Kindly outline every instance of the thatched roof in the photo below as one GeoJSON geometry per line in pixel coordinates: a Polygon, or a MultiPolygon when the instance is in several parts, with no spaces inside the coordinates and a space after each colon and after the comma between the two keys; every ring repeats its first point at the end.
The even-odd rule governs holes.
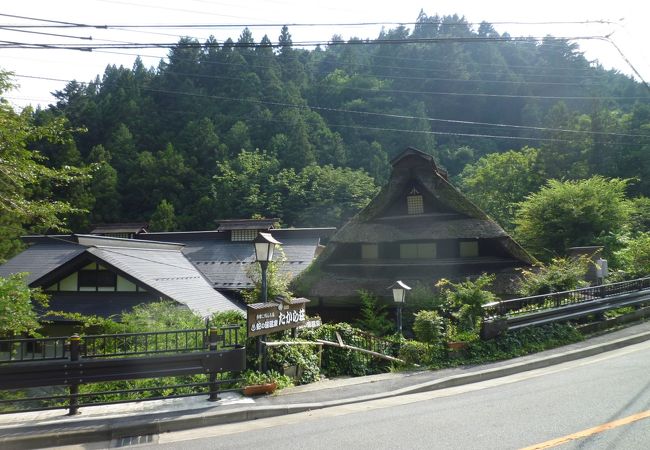
{"type": "Polygon", "coordinates": [[[423,222],[421,216],[414,220],[411,216],[402,220],[360,223],[356,223],[352,226],[345,226],[333,238],[333,242],[348,243],[364,243],[395,242],[413,240],[452,239],[492,238],[508,236],[506,232],[495,223],[491,221],[472,218],[458,218],[454,220],[437,221],[434,219],[423,222]]]}
{"type": "MultiPolygon", "coordinates": [[[[375,286],[389,280],[374,276],[364,268],[349,269],[348,278],[340,276],[340,268],[335,268],[336,262],[333,257],[341,245],[360,243],[391,243],[421,241],[465,239],[476,239],[489,240],[502,248],[501,256],[508,261],[510,268],[530,265],[535,260],[493,220],[459,191],[448,181],[446,172],[438,168],[432,156],[413,148],[407,148],[392,160],[393,169],[388,183],[369,204],[334,234],[325,250],[316,260],[309,269],[296,280],[296,286],[301,294],[321,297],[349,295],[359,289],[375,286]],[[422,196],[426,209],[423,214],[410,215],[400,209],[405,203],[406,196],[414,189],[422,196]]],[[[487,257],[483,269],[469,263],[466,268],[477,273],[503,270],[503,266],[494,265],[487,257]]],[[[438,270],[433,264],[426,278],[434,279],[438,270]]]]}
{"type": "Polygon", "coordinates": [[[446,173],[438,169],[431,155],[409,147],[392,160],[393,168],[389,182],[372,201],[337,232],[330,241],[330,247],[339,243],[375,243],[414,240],[484,238],[505,238],[507,250],[516,258],[527,263],[533,263],[533,258],[524,250],[493,220],[446,180],[446,173]],[[395,202],[402,201],[411,186],[417,186],[420,193],[431,202],[436,204],[440,211],[429,214],[406,216],[387,216],[386,212],[395,202]]]}

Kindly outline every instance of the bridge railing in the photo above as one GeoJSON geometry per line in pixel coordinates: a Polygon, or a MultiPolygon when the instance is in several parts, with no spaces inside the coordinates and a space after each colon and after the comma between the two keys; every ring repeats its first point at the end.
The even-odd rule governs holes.
{"type": "Polygon", "coordinates": [[[514,317],[530,313],[571,305],[589,302],[598,299],[650,289],[650,277],[589,287],[573,290],[512,299],[492,302],[483,306],[485,319],[490,319],[498,317],[514,317]]]}
{"type": "MultiPolygon", "coordinates": [[[[209,345],[209,328],[151,332],[115,334],[90,335],[80,336],[80,356],[84,358],[97,358],[142,356],[160,354],[173,354],[206,350],[209,345]]],[[[63,360],[69,358],[69,337],[51,337],[47,338],[13,338],[0,340],[0,363],[54,360],[63,360]]],[[[235,348],[240,343],[239,326],[235,325],[221,326],[217,335],[217,343],[219,349],[235,348]]]]}
{"type": "Polygon", "coordinates": [[[245,370],[246,360],[245,346],[238,344],[238,325],[203,329],[117,335],[100,335],[80,337],[8,340],[0,341],[8,354],[0,366],[0,414],[21,411],[31,411],[67,408],[70,414],[76,414],[81,406],[113,404],[122,402],[204,395],[211,401],[217,400],[219,392],[238,389],[234,384],[242,380],[235,374],[245,370]],[[134,388],[133,380],[150,380],[134,388]]]}

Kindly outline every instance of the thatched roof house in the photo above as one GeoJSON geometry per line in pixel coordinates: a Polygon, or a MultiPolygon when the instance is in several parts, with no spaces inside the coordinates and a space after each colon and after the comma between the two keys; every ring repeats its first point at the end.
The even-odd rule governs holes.
{"type": "Polygon", "coordinates": [[[484,272],[497,274],[496,290],[506,291],[515,268],[531,265],[533,258],[521,247],[494,221],[449,183],[445,172],[438,168],[432,156],[412,148],[408,148],[391,160],[393,169],[389,182],[372,201],[333,236],[325,250],[306,272],[302,273],[295,283],[297,293],[308,297],[321,308],[330,308],[358,306],[357,290],[365,289],[387,298],[391,294],[387,289],[395,280],[402,280],[409,284],[423,283],[432,287],[440,278],[459,279],[479,275],[484,272]]]}

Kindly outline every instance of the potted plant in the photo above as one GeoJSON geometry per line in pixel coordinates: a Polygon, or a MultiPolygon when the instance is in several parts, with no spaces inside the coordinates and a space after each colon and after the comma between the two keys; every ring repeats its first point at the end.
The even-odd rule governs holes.
{"type": "Polygon", "coordinates": [[[265,373],[254,371],[246,371],[243,375],[243,394],[247,396],[251,396],[267,394],[271,394],[277,389],[278,385],[274,373],[270,372],[265,373]]]}

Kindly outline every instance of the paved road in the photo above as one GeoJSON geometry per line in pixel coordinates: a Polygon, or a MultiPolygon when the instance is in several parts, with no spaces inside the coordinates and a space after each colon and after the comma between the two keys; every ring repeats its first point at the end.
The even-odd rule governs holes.
{"type": "MultiPolygon", "coordinates": [[[[170,433],[149,437],[156,449],[342,449],[515,449],[542,444],[568,449],[650,449],[650,341],[608,353],[560,365],[490,381],[443,390],[374,401],[267,419],[170,433]]],[[[154,448],[153,444],[137,448],[154,448]]]]}

